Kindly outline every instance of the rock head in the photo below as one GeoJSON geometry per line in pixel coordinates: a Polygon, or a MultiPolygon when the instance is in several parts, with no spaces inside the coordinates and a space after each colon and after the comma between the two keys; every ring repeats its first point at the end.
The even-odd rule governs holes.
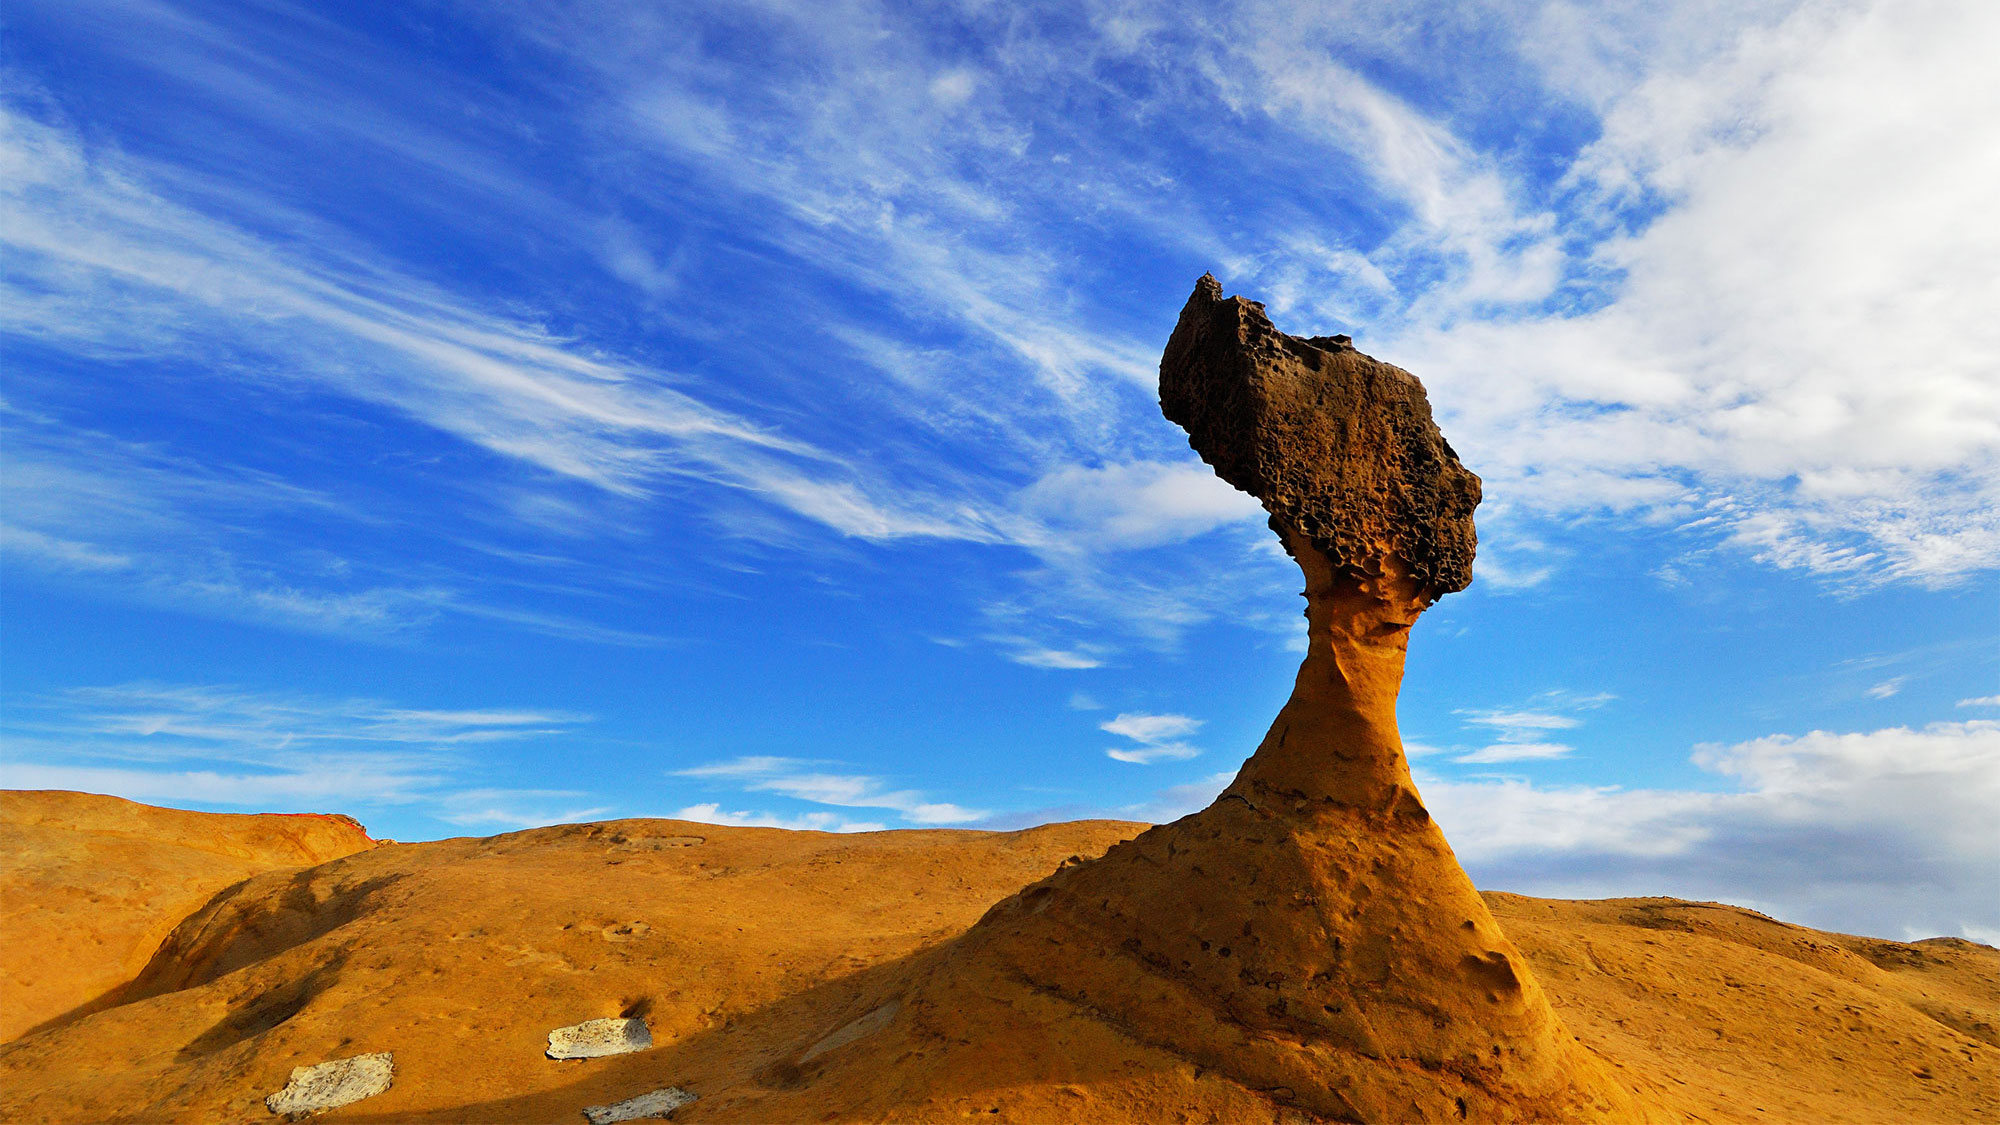
{"type": "Polygon", "coordinates": [[[1213,276],[1204,275],[1183,311],[1160,364],[1162,413],[1189,433],[1191,446],[1226,482],[1258,498],[1271,514],[1269,523],[1295,558],[1301,541],[1350,578],[1374,577],[1390,565],[1415,581],[1427,601],[1470,585],[1476,538],[1472,515],[1481,498],[1480,479],[1464,467],[1434,423],[1422,385],[1413,375],[1357,352],[1348,336],[1296,338],[1277,331],[1259,302],[1225,297],[1213,276]]]}

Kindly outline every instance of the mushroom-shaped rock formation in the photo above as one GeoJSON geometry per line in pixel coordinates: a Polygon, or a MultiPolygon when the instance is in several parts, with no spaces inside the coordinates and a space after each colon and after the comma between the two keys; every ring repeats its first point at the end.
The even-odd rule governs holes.
{"type": "Polygon", "coordinates": [[[1099,861],[1066,868],[997,906],[965,940],[1007,960],[1021,978],[1102,1014],[1128,1033],[1324,1118],[1361,1121],[1646,1118],[1660,1111],[1568,1035],[1521,956],[1495,922],[1414,789],[1394,715],[1411,625],[1435,599],[1470,584],[1480,484],[1440,434],[1416,377],[1358,352],[1345,336],[1300,339],[1277,331],[1258,302],[1226,297],[1213,277],[1203,276],[1181,314],[1161,362],[1161,407],[1221,477],[1263,501],[1272,527],[1305,574],[1309,646],[1291,698],[1234,782],[1209,808],[1120,845],[1099,861]]]}
{"type": "Polygon", "coordinates": [[[1470,583],[1480,483],[1439,434],[1417,378],[1356,351],[1345,337],[1295,338],[1276,330],[1259,303],[1230,297],[1205,275],[1182,312],[1161,364],[1162,409],[1225,480],[1257,496],[1305,578],[1310,643],[1291,698],[1233,783],[1205,810],[1141,834],[1094,861],[1072,863],[997,905],[974,927],[852,1010],[897,999],[901,1014],[847,1049],[773,1070],[827,1098],[842,1114],[888,1120],[1008,1112],[1026,1119],[1172,1120],[1306,1117],[1333,1121],[1510,1121],[1674,1119],[1659,1090],[1626,1081],[1568,1034],[1520,954],[1497,925],[1417,795],[1397,731],[1395,710],[1411,625],[1435,599],[1470,583]]]}

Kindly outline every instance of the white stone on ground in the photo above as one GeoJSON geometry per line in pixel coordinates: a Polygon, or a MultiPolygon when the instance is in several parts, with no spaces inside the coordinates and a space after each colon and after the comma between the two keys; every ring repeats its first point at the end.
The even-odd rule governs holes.
{"type": "Polygon", "coordinates": [[[653,1040],[645,1021],[638,1018],[607,1018],[591,1020],[572,1026],[555,1029],[549,1033],[547,1055],[550,1059],[573,1059],[601,1057],[635,1052],[651,1048],[653,1040]]]}
{"type": "Polygon", "coordinates": [[[293,1069],[286,1088],[265,1098],[266,1107],[275,1115],[304,1115],[339,1107],[379,1094],[390,1088],[393,1078],[392,1053],[383,1052],[361,1055],[293,1069]]]}
{"type": "Polygon", "coordinates": [[[592,1125],[603,1125],[639,1119],[666,1117],[679,1108],[697,1100],[697,1095],[677,1087],[667,1087],[610,1105],[588,1107],[583,1111],[592,1125]]]}

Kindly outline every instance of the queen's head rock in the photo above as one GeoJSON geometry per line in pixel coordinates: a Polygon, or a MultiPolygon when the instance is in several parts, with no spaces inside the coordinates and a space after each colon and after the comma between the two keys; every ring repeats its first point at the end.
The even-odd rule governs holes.
{"type": "Polygon", "coordinates": [[[1000,904],[956,943],[906,1012],[933,1011],[1018,987],[1071,1006],[1028,1054],[1060,1051],[1078,1022],[1103,1024],[1157,1052],[1318,1118],[1345,1121],[1642,1119],[1663,1115],[1649,1092],[1635,1089],[1574,1040],[1463,870],[1415,790],[1394,717],[1412,627],[1427,606],[1471,582],[1480,485],[1436,427],[1422,383],[1409,373],[1360,353],[1346,336],[1299,338],[1278,331],[1258,302],[1230,296],[1204,275],[1180,316],[1161,363],[1161,408],[1223,479],[1258,498],[1304,578],[1309,647],[1288,702],[1234,781],[1210,807],[1117,846],[1099,860],[1065,867],[1000,904]]]}

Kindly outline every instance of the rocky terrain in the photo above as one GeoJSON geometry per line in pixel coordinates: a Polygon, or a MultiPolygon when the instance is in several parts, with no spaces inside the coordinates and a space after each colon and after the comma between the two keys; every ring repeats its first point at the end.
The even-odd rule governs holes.
{"type": "Polygon", "coordinates": [[[0,1041],[14,1038],[43,1021],[73,1012],[130,980],[146,965],[174,925],[223,889],[272,867],[314,865],[376,846],[359,824],[341,815],[217,815],[158,808],[112,798],[60,792],[32,793],[0,791],[0,1041]]]}
{"type": "MultiPolygon", "coordinates": [[[[1412,783],[1394,719],[1410,630],[1426,607],[1470,582],[1480,485],[1435,427],[1421,383],[1336,337],[1294,338],[1204,276],[1182,313],[1161,365],[1162,408],[1224,479],[1258,497],[1304,577],[1309,646],[1290,699],[1230,787],[1209,808],[1165,826],[1083,821],[1008,833],[916,831],[840,836],[647,820],[555,827],[497,837],[374,847],[349,823],[308,851],[243,853],[257,874],[224,883],[206,820],[70,794],[12,794],[6,807],[27,863],[8,866],[8,904],[115,902],[116,942],[72,942],[75,965],[45,967],[67,936],[51,914],[7,943],[2,971],[39,1005],[0,1052],[0,1119],[28,1121],[257,1121],[318,1111],[355,1121],[612,1121],[670,1114],[675,1121],[2000,1121],[2000,951],[1950,938],[1907,944],[1803,930],[1735,907],[1660,900],[1557,902],[1475,891],[1412,783]],[[64,839],[126,820],[162,845],[109,865],[64,839]],[[149,912],[148,881],[181,889],[149,912]],[[76,828],[38,818],[65,807],[76,828]]],[[[71,932],[93,933],[89,906],[58,910],[71,932]]]]}
{"type": "MultiPolygon", "coordinates": [[[[674,1087],[696,1095],[672,1120],[1294,1121],[1313,1119],[1284,1089],[1261,1089],[1142,1040],[1061,997],[1023,988],[953,1011],[919,1010],[901,1024],[879,1014],[946,969],[958,938],[996,901],[1061,866],[1071,870],[1146,829],[1137,823],[1078,822],[1009,833],[922,831],[845,836],[647,820],[546,828],[488,838],[385,845],[309,867],[273,866],[176,918],[165,905],[152,920],[169,938],[112,1007],[63,1019],[0,1045],[0,1121],[265,1122],[279,1120],[265,1104],[297,1068],[384,1051],[394,1056],[394,1083],[382,1093],[324,1114],[327,1121],[579,1122],[584,1110],[674,1087]],[[636,1053],[566,1061],[547,1058],[552,1030],[626,1015],[645,1021],[654,1046],[636,1053]],[[886,1034],[898,1048],[881,1071],[839,1064],[858,1055],[886,1034]]],[[[1566,1027],[1615,1074],[1663,1095],[1676,1117],[1717,1122],[1965,1122],[2000,1120],[2000,951],[1951,938],[1908,944],[1802,930],[1735,907],[1659,900],[1561,902],[1487,893],[1483,900],[1566,1027]]],[[[20,942],[10,925],[1,968],[12,980],[46,969],[115,975],[124,954],[90,941],[20,942]]],[[[133,816],[128,802],[76,794],[10,793],[0,902],[22,902],[14,818],[45,803],[133,816]]],[[[43,894],[57,877],[81,900],[110,883],[176,885],[172,870],[41,863],[43,894]]],[[[162,854],[192,854],[238,818],[177,812],[156,819],[162,854]]]]}

